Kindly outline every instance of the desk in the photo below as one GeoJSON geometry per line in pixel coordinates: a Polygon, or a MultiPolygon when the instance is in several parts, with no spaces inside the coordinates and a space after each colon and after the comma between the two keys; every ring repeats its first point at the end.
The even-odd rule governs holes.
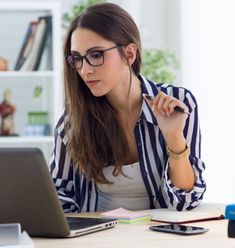
{"type": "Polygon", "coordinates": [[[186,236],[177,235],[158,232],[154,232],[148,229],[148,223],[136,224],[119,224],[114,228],[78,237],[75,238],[59,239],[33,238],[35,248],[100,248],[98,247],[107,248],[122,248],[126,247],[131,248],[135,248],[139,247],[144,248],[156,248],[160,247],[165,248],[215,248],[235,248],[235,238],[227,238],[227,228],[228,220],[221,220],[219,221],[214,221],[193,223],[192,225],[206,227],[210,229],[207,233],[198,235],[186,236]]]}

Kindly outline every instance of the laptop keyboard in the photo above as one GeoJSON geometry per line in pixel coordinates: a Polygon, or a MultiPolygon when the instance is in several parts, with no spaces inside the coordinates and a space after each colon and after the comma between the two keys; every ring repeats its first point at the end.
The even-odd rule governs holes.
{"type": "MultiPolygon", "coordinates": [[[[97,218],[92,218],[74,217],[66,217],[68,224],[71,230],[76,230],[86,228],[97,225],[107,222],[107,219],[97,218]]],[[[108,220],[111,221],[113,220],[108,220]]]]}

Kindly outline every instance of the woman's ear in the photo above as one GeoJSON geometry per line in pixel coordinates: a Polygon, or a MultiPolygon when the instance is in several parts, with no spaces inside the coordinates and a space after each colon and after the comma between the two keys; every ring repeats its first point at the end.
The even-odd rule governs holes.
{"type": "Polygon", "coordinates": [[[125,47],[125,54],[129,65],[132,65],[134,62],[136,58],[136,54],[137,48],[136,44],[132,43],[131,43],[125,47]]]}

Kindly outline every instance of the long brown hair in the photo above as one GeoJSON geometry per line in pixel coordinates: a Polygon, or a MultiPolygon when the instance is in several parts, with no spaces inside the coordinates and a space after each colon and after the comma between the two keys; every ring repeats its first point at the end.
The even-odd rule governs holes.
{"type": "MultiPolygon", "coordinates": [[[[103,167],[110,165],[116,165],[115,171],[122,173],[121,168],[129,154],[128,144],[122,128],[117,118],[115,109],[110,105],[105,96],[95,97],[90,91],[82,79],[76,71],[70,67],[66,59],[64,59],[64,77],[65,99],[65,111],[69,118],[66,130],[68,137],[68,150],[70,155],[80,171],[89,179],[93,180],[100,183],[109,183],[103,175],[103,167]]],[[[141,45],[139,32],[137,27],[131,16],[123,9],[118,5],[110,3],[92,5],[88,8],[79,16],[72,21],[65,40],[64,51],[65,58],[70,54],[71,44],[71,37],[74,30],[79,27],[91,30],[100,35],[106,39],[125,46],[131,43],[137,44],[136,58],[130,69],[137,77],[139,73],[141,64],[141,45]]],[[[124,58],[123,50],[120,47],[119,51],[121,56],[124,58]]]]}

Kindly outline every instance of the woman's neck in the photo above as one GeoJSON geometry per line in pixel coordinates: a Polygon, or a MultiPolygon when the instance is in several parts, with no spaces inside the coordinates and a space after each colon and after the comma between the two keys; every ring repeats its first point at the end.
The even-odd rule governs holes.
{"type": "Polygon", "coordinates": [[[132,75],[132,79],[131,83],[126,83],[121,86],[123,87],[121,87],[114,92],[109,92],[111,93],[107,95],[107,98],[110,103],[117,112],[118,113],[123,114],[127,114],[135,112],[135,111],[141,107],[142,103],[142,97],[140,79],[139,81],[138,77],[133,74],[132,75]]]}

